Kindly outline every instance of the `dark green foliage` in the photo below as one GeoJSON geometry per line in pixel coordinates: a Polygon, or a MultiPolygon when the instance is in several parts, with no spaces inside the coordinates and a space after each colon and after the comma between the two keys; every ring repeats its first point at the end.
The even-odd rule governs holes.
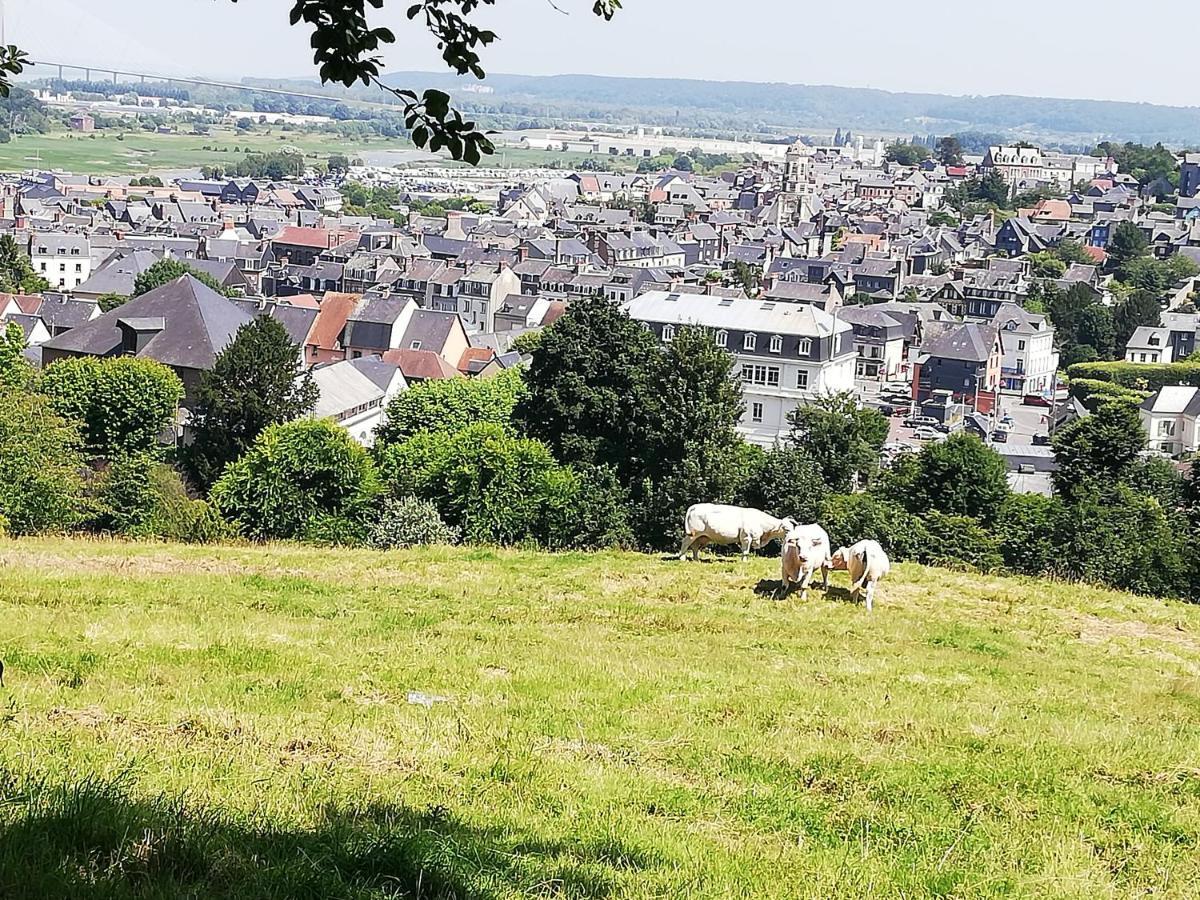
{"type": "Polygon", "coordinates": [[[190,474],[201,487],[212,484],[228,464],[239,457],[256,437],[269,425],[294,419],[311,410],[316,403],[318,391],[309,374],[301,368],[298,349],[282,325],[273,318],[263,316],[254,319],[240,328],[231,343],[217,356],[213,369],[202,376],[192,412],[192,443],[184,451],[184,461],[190,474]]]}
{"type": "Polygon", "coordinates": [[[55,413],[50,401],[44,396],[13,388],[0,388],[0,514],[7,522],[7,531],[18,535],[70,530],[83,518],[83,461],[77,429],[55,413]]]}
{"type": "Polygon", "coordinates": [[[393,497],[414,496],[432,501],[444,520],[471,542],[505,544],[536,543],[549,548],[597,546],[621,542],[615,532],[621,531],[625,499],[609,475],[598,474],[589,480],[558,464],[544,444],[535,440],[517,437],[499,425],[480,423],[454,433],[422,432],[406,441],[385,447],[380,454],[380,472],[393,497]]]}
{"type": "Polygon", "coordinates": [[[898,504],[869,493],[860,493],[851,495],[840,494],[827,497],[817,520],[828,531],[833,548],[850,545],[862,539],[873,539],[880,543],[893,561],[918,560],[925,552],[930,538],[920,518],[908,512],[898,504]]]}
{"type": "Polygon", "coordinates": [[[11,293],[20,291],[26,293],[38,293],[49,289],[49,284],[44,277],[34,272],[29,256],[16,240],[11,233],[0,234],[0,291],[11,293]]]}
{"type": "Polygon", "coordinates": [[[1123,361],[1102,361],[1077,364],[1070,367],[1068,373],[1073,382],[1076,378],[1105,381],[1131,389],[1151,392],[1167,385],[1179,384],[1200,386],[1200,361],[1187,361],[1168,363],[1131,363],[1123,361]]]}
{"type": "Polygon", "coordinates": [[[947,190],[945,196],[947,204],[953,208],[961,210],[970,204],[984,203],[996,207],[1004,207],[1009,201],[1009,186],[998,172],[993,171],[981,176],[972,176],[957,187],[947,190]]]}
{"type": "Polygon", "coordinates": [[[122,357],[107,358],[82,357],[60,360],[46,368],[40,383],[41,390],[49,397],[56,412],[78,426],[89,456],[112,459],[131,454],[161,456],[165,449],[164,438],[169,441],[184,388],[177,375],[167,366],[148,358],[122,357]]]}
{"type": "Polygon", "coordinates": [[[132,296],[136,297],[169,283],[185,275],[189,275],[218,293],[227,295],[229,292],[211,276],[173,257],[167,257],[156,262],[136,276],[132,296]]]}
{"type": "Polygon", "coordinates": [[[850,391],[823,397],[813,403],[800,405],[787,417],[792,428],[789,440],[792,446],[808,451],[821,471],[822,479],[831,491],[843,493],[851,490],[856,484],[869,484],[878,470],[879,452],[888,435],[889,425],[887,418],[874,409],[859,407],[854,395],[850,391]]]}
{"type": "Polygon", "coordinates": [[[1060,554],[1056,529],[1062,512],[1061,503],[1054,499],[1032,494],[1015,494],[1009,496],[1000,507],[992,530],[1005,567],[1009,571],[1032,575],[1041,575],[1055,571],[1060,554]]]}
{"type": "Polygon", "coordinates": [[[1160,327],[1162,307],[1156,292],[1145,290],[1136,290],[1116,307],[1113,317],[1116,348],[1123,354],[1127,344],[1137,328],[1145,326],[1160,327]]]}
{"type": "Polygon", "coordinates": [[[190,498],[179,474],[172,468],[147,455],[134,455],[121,458],[107,465],[99,474],[93,486],[93,528],[137,539],[154,538],[190,543],[209,543],[233,537],[233,532],[214,507],[203,501],[190,498]]]}
{"type": "Polygon", "coordinates": [[[97,304],[102,312],[107,312],[120,306],[127,302],[130,298],[124,295],[115,293],[106,293],[97,298],[97,304]]]}
{"type": "Polygon", "coordinates": [[[938,141],[935,152],[938,162],[945,166],[958,166],[963,164],[963,150],[959,138],[952,136],[945,136],[938,141]]]}
{"type": "Polygon", "coordinates": [[[1118,164],[1120,172],[1131,174],[1142,185],[1147,185],[1160,179],[1168,181],[1174,186],[1179,186],[1178,162],[1173,153],[1160,143],[1148,147],[1131,142],[1119,144],[1104,140],[1095,149],[1091,155],[1099,157],[1112,157],[1118,164]]]}
{"type": "Polygon", "coordinates": [[[1100,406],[1092,416],[1076,420],[1054,434],[1053,443],[1058,468],[1054,475],[1056,489],[1065,497],[1071,497],[1076,490],[1088,484],[1110,484],[1126,477],[1146,442],[1137,408],[1125,403],[1107,403],[1100,406]]]}
{"type": "Polygon", "coordinates": [[[813,456],[805,449],[776,447],[765,453],[744,495],[746,505],[763,510],[779,518],[790,517],[801,523],[816,522],[828,492],[820,470],[813,456]]]}
{"type": "Polygon", "coordinates": [[[306,537],[326,516],[358,523],[365,530],[371,503],[379,492],[378,477],[367,451],[354,441],[345,430],[328,421],[307,419],[268,426],[254,441],[245,455],[229,466],[211,490],[211,501],[228,520],[234,522],[242,535],[256,540],[306,537]]]}
{"type": "Polygon", "coordinates": [[[902,166],[915,166],[928,159],[932,154],[928,148],[917,144],[894,142],[886,147],[885,154],[886,160],[902,166]]]}
{"type": "Polygon", "coordinates": [[[990,524],[1009,494],[1006,465],[1002,457],[973,435],[959,432],[942,441],[928,443],[911,461],[903,458],[895,463],[901,471],[909,468],[911,475],[903,484],[895,474],[881,489],[888,498],[901,504],[912,512],[922,515],[932,512],[969,517],[990,524]]]}
{"type": "Polygon", "coordinates": [[[27,383],[32,375],[32,369],[24,356],[26,345],[23,329],[15,322],[8,322],[0,334],[0,390],[16,387],[27,383]]]}
{"type": "Polygon", "coordinates": [[[1115,332],[1112,311],[1101,303],[1096,295],[1086,284],[1076,283],[1066,291],[1047,281],[1041,288],[1046,310],[1056,329],[1056,337],[1061,353],[1063,366],[1070,366],[1082,361],[1111,358],[1114,350],[1115,332]]]}
{"type": "Polygon", "coordinates": [[[1118,269],[1123,265],[1136,258],[1145,255],[1148,249],[1148,241],[1139,227],[1129,220],[1121,220],[1112,231],[1106,246],[1110,268],[1118,269]]]}
{"type": "Polygon", "coordinates": [[[475,423],[486,423],[508,426],[518,401],[526,392],[521,368],[513,368],[490,378],[433,380],[420,383],[397,395],[388,405],[385,422],[377,431],[376,442],[379,446],[400,442],[421,431],[455,432],[475,423]]]}
{"type": "Polygon", "coordinates": [[[1111,382],[1085,378],[1072,378],[1070,384],[1070,395],[1076,398],[1088,409],[1094,412],[1101,404],[1109,402],[1120,402],[1138,405],[1148,396],[1147,392],[1126,388],[1111,382]]]}
{"type": "Polygon", "coordinates": [[[922,559],[926,564],[951,568],[963,568],[984,572],[994,572],[1002,567],[1003,561],[997,539],[975,519],[967,517],[947,515],[937,512],[929,512],[923,518],[924,526],[929,536],[922,559]]]}

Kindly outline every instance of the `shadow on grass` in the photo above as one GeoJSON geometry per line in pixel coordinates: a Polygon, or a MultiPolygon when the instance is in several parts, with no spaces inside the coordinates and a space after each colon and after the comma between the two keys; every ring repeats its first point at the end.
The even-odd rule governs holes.
{"type": "Polygon", "coordinates": [[[322,898],[410,897],[425,900],[489,900],[507,893],[531,893],[567,897],[608,897],[615,889],[614,875],[659,865],[656,855],[620,843],[612,837],[571,844],[524,838],[508,829],[468,826],[440,807],[418,810],[387,804],[326,810],[317,826],[297,830],[235,819],[229,814],[171,798],[135,799],[118,783],[87,780],[68,785],[17,779],[0,768],[0,897],[7,899],[75,897],[124,899],[129,898],[322,898]]]}

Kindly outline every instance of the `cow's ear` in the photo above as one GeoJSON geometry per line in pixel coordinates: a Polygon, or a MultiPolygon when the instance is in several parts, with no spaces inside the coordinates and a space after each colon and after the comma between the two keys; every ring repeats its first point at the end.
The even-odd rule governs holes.
{"type": "Polygon", "coordinates": [[[813,538],[811,541],[812,546],[816,547],[820,545],[822,541],[819,537],[817,538],[813,538]]]}

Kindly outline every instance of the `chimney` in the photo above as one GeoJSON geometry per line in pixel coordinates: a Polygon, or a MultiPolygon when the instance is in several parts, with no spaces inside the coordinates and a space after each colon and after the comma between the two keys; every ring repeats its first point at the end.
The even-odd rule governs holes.
{"type": "Polygon", "coordinates": [[[518,246],[517,251],[518,262],[522,262],[527,260],[529,255],[529,247],[524,243],[518,246]]]}
{"type": "Polygon", "coordinates": [[[446,215],[447,219],[447,224],[444,237],[448,239],[460,240],[464,240],[466,236],[462,226],[461,220],[462,216],[461,212],[455,211],[447,211],[446,215]]]}

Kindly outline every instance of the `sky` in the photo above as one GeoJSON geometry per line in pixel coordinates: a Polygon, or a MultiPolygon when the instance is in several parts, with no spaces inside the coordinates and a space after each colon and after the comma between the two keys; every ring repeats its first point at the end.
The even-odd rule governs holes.
{"type": "MultiPolygon", "coordinates": [[[[1132,29],[1129,4],[1115,0],[1009,0],[1005,4],[936,0],[913,5],[884,0],[830,3],[825,0],[624,0],[625,6],[609,24],[591,14],[591,0],[497,0],[499,7],[478,18],[502,37],[482,54],[486,71],[526,74],[585,74],[821,84],[952,94],[1002,94],[1119,100],[1184,105],[1200,105],[1192,48],[1183,42],[1172,51],[1169,38],[1177,27],[1190,34],[1195,0],[1142,0],[1132,29]],[[1148,33],[1160,34],[1160,52],[1153,51],[1148,33]]],[[[6,9],[6,40],[27,49],[35,59],[118,67],[157,74],[220,77],[316,76],[304,30],[288,25],[289,0],[2,0],[6,9]]],[[[444,65],[431,37],[404,19],[409,0],[386,0],[385,10],[372,13],[372,23],[392,27],[398,40],[383,53],[388,71],[440,69],[444,65]]]]}

